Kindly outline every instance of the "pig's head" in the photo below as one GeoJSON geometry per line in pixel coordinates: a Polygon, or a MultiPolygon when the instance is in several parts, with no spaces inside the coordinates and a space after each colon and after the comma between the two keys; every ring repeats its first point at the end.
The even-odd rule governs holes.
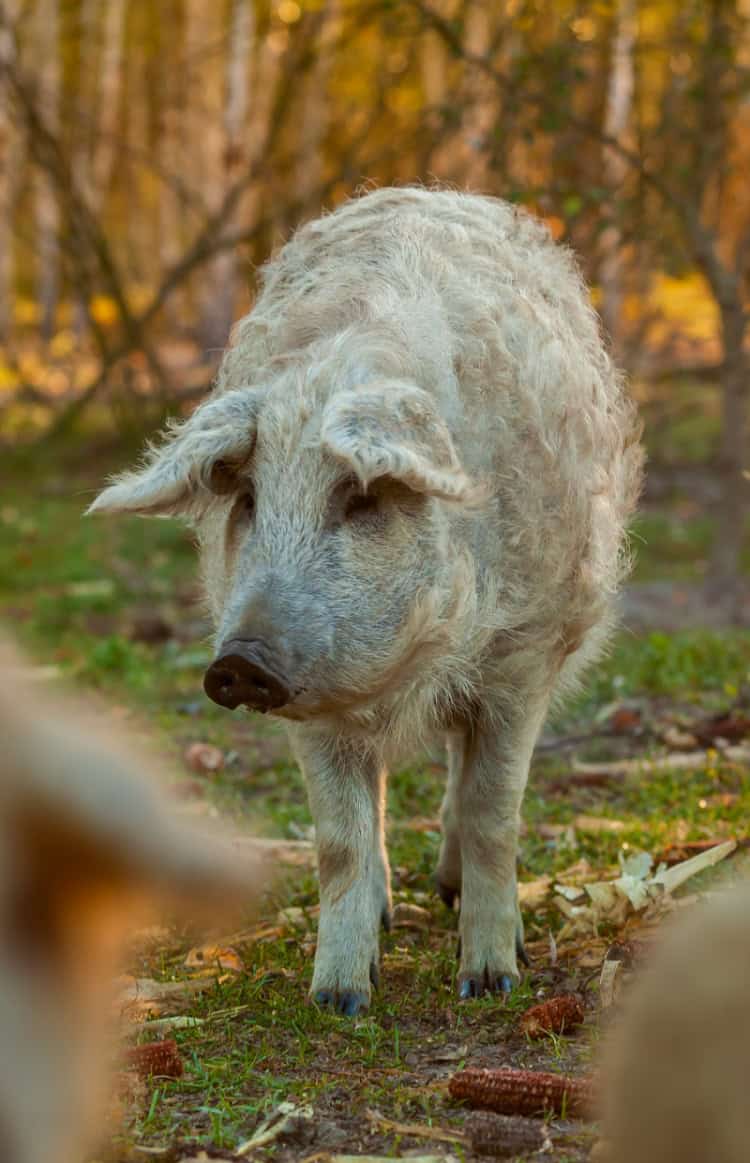
{"type": "Polygon", "coordinates": [[[240,705],[299,719],[371,706],[404,681],[412,680],[456,613],[461,563],[449,541],[446,507],[474,500],[478,494],[460,465],[447,427],[426,391],[401,381],[381,380],[332,392],[291,376],[267,388],[236,388],[213,396],[150,455],[144,468],[120,478],[97,498],[90,510],[192,517],[200,540],[204,577],[216,629],[217,656],[205,675],[205,690],[214,701],[231,709],[240,705]]]}

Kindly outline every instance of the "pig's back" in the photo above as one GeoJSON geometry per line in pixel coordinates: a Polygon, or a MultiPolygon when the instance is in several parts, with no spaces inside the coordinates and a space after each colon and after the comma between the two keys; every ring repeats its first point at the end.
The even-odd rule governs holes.
{"type": "Polygon", "coordinates": [[[468,472],[493,480],[496,504],[483,528],[474,525],[474,550],[494,577],[502,569],[504,600],[516,594],[533,624],[538,611],[556,609],[572,626],[568,639],[577,640],[602,614],[622,570],[623,524],[634,506],[641,478],[636,419],[603,345],[596,317],[571,252],[555,244],[542,223],[500,200],[446,191],[409,188],[377,190],[300,229],[265,269],[255,310],[239,325],[226,370],[235,360],[261,376],[280,361],[310,365],[312,351],[325,350],[332,338],[361,347],[375,334],[389,371],[433,393],[468,472]]]}

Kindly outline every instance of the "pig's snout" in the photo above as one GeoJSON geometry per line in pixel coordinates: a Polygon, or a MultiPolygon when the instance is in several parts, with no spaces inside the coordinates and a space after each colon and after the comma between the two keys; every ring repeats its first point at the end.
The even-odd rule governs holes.
{"type": "Polygon", "coordinates": [[[220,705],[232,709],[242,705],[264,713],[278,708],[289,702],[290,690],[285,680],[274,671],[267,657],[267,651],[262,642],[255,640],[231,639],[222,645],[220,653],[205,673],[204,690],[211,699],[220,705]]]}

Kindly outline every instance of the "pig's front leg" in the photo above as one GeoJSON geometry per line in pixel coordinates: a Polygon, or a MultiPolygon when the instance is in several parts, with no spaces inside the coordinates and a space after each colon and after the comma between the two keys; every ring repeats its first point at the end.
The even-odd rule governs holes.
{"type": "Polygon", "coordinates": [[[461,877],[459,929],[461,946],[458,986],[460,998],[480,997],[484,992],[508,992],[519,978],[517,958],[526,959],[517,893],[516,866],[520,812],[532,752],[546,709],[546,705],[527,706],[524,713],[515,707],[511,715],[487,716],[466,732],[463,767],[457,791],[457,809],[461,856],[461,877]]]}
{"type": "Polygon", "coordinates": [[[318,1004],[330,1006],[347,1015],[355,1015],[369,1005],[372,986],[378,982],[380,924],[389,925],[391,904],[389,871],[384,836],[384,808],[386,771],[376,754],[345,738],[329,735],[308,727],[294,730],[293,743],[308,784],[309,799],[316,830],[321,909],[311,995],[318,1004]]]}

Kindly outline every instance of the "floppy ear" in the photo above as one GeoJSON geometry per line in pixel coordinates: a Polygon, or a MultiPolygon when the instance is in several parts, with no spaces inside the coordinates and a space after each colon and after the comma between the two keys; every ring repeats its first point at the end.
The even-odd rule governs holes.
{"type": "Polygon", "coordinates": [[[376,384],[335,394],[327,406],[322,425],[322,441],[331,453],[349,464],[365,486],[378,477],[387,475],[400,480],[415,491],[451,501],[464,502],[476,498],[479,492],[462,469],[448,429],[428,393],[415,386],[395,381],[381,381],[376,384]]]}
{"type": "Polygon", "coordinates": [[[238,467],[250,457],[255,443],[257,415],[263,392],[257,389],[238,388],[209,398],[185,423],[168,425],[163,445],[149,447],[143,468],[122,474],[94,500],[86,512],[133,513],[153,515],[174,515],[188,512],[199,491],[211,489],[211,472],[218,461],[238,467]]]}

